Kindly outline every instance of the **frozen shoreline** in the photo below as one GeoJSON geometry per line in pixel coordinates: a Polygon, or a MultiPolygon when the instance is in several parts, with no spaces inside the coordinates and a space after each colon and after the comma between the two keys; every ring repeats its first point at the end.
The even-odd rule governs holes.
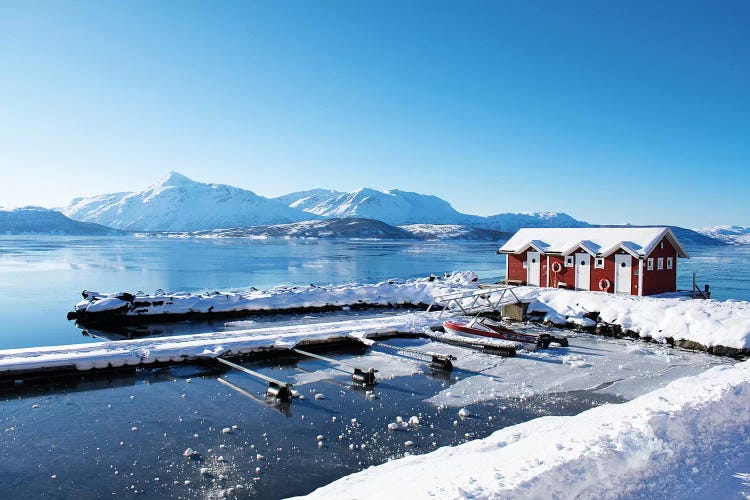
{"type": "Polygon", "coordinates": [[[381,498],[385,496],[416,498],[557,498],[644,496],[682,497],[707,492],[700,487],[719,474],[747,472],[731,469],[735,462],[747,461],[747,445],[750,434],[750,361],[729,366],[715,367],[697,376],[685,377],[626,403],[601,406],[570,417],[544,417],[502,429],[485,438],[454,447],[445,447],[425,455],[411,456],[370,468],[343,478],[315,491],[305,498],[381,498]]]}

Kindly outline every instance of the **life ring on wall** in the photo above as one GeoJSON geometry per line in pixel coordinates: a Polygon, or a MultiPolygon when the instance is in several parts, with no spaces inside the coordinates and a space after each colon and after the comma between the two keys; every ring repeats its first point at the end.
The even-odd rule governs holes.
{"type": "Polygon", "coordinates": [[[562,269],[562,267],[560,263],[558,262],[554,262],[551,266],[551,270],[556,273],[560,272],[562,269]]]}
{"type": "Polygon", "coordinates": [[[610,281],[608,279],[604,278],[600,280],[598,284],[601,291],[607,291],[611,285],[610,281]]]}

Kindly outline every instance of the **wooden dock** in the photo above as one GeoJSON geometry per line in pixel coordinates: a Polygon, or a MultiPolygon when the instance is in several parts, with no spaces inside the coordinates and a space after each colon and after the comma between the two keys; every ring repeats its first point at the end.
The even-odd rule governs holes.
{"type": "Polygon", "coordinates": [[[5,350],[0,351],[0,379],[7,381],[21,380],[27,377],[56,375],[163,365],[210,360],[220,357],[227,358],[274,352],[289,352],[296,347],[339,343],[346,340],[355,341],[366,338],[380,338],[397,335],[411,335],[420,334],[441,323],[436,314],[412,313],[379,318],[277,327],[176,336],[5,350]]]}

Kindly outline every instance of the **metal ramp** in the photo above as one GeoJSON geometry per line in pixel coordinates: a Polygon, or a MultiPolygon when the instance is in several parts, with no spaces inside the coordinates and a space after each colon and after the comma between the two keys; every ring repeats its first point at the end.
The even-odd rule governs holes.
{"type": "Polygon", "coordinates": [[[452,293],[434,297],[432,302],[426,311],[428,312],[441,307],[439,318],[447,310],[460,310],[462,314],[466,316],[475,315],[487,310],[499,310],[502,306],[521,302],[514,290],[518,286],[498,286],[452,293]]]}

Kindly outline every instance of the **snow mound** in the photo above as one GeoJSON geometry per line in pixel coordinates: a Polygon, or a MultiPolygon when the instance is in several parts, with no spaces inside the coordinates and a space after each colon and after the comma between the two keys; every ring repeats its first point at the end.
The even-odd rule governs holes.
{"type": "Polygon", "coordinates": [[[548,289],[543,289],[536,294],[529,307],[529,312],[545,313],[545,319],[555,324],[572,323],[584,326],[591,326],[592,321],[586,321],[585,315],[596,311],[603,322],[620,326],[624,330],[636,332],[640,337],[650,337],[661,342],[669,338],[676,340],[689,340],[709,347],[718,345],[740,349],[750,347],[750,302],[738,301],[692,300],[688,299],[623,296],[597,292],[588,292],[548,289]]]}
{"type": "Polygon", "coordinates": [[[750,432],[750,361],[730,366],[717,367],[696,376],[679,379],[665,387],[623,404],[601,406],[571,417],[544,417],[500,430],[485,438],[454,447],[445,447],[425,455],[408,457],[373,467],[341,479],[312,493],[308,498],[375,498],[388,494],[403,498],[603,498],[634,496],[678,498],[696,492],[735,456],[747,453],[745,436],[750,432]]]}

